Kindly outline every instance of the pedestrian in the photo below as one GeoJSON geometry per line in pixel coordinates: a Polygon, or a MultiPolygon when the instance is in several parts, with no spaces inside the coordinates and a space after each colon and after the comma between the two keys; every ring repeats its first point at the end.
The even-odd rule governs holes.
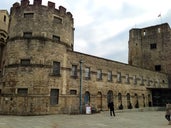
{"type": "Polygon", "coordinates": [[[108,107],[110,110],[110,116],[113,116],[111,115],[115,116],[114,108],[114,104],[112,100],[110,103],[109,101],[108,107]]]}
{"type": "Polygon", "coordinates": [[[169,125],[171,125],[170,116],[170,109],[168,108],[166,108],[166,112],[165,117],[169,122],[169,125]]]}

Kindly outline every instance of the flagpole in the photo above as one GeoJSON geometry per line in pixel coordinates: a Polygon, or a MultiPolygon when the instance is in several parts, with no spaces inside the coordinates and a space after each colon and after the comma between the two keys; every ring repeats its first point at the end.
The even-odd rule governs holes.
{"type": "Polygon", "coordinates": [[[158,16],[159,19],[160,17],[160,24],[162,24],[162,19],[161,12],[158,16]]]}

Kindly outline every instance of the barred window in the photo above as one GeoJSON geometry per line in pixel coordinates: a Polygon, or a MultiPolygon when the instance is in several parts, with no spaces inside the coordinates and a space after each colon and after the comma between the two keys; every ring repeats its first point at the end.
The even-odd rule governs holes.
{"type": "Polygon", "coordinates": [[[60,62],[58,62],[54,61],[53,64],[53,75],[60,75],[60,62]]]}
{"type": "Polygon", "coordinates": [[[33,18],[34,14],[35,13],[24,13],[24,18],[33,18]]]}
{"type": "Polygon", "coordinates": [[[129,76],[130,75],[126,74],[126,83],[129,83],[129,76]]]}
{"type": "Polygon", "coordinates": [[[155,43],[151,44],[150,45],[150,49],[156,49],[157,48],[157,44],[155,43]]]}
{"type": "Polygon", "coordinates": [[[98,80],[102,80],[102,71],[103,70],[99,69],[97,71],[97,78],[98,80]]]}
{"type": "Polygon", "coordinates": [[[50,103],[51,105],[55,105],[58,104],[59,96],[59,89],[51,89],[50,96],[50,103]]]}
{"type": "Polygon", "coordinates": [[[133,83],[136,84],[137,84],[136,74],[135,76],[134,74],[133,79],[133,83]]]}
{"type": "Polygon", "coordinates": [[[108,74],[108,81],[112,81],[112,71],[109,71],[108,74]]]}
{"type": "Polygon", "coordinates": [[[21,59],[20,64],[23,65],[30,65],[30,59],[21,59]]]}
{"type": "Polygon", "coordinates": [[[23,35],[24,38],[31,38],[32,36],[32,32],[24,32],[23,35]]]}
{"type": "Polygon", "coordinates": [[[119,71],[117,74],[117,82],[121,82],[121,73],[119,71]]]}
{"type": "Polygon", "coordinates": [[[71,76],[77,76],[77,65],[72,65],[71,76]]]}
{"type": "Polygon", "coordinates": [[[89,80],[90,76],[90,67],[86,67],[85,70],[85,78],[88,78],[89,80]]]}
{"type": "Polygon", "coordinates": [[[27,95],[28,93],[28,88],[18,88],[17,93],[21,95],[27,95]]]}

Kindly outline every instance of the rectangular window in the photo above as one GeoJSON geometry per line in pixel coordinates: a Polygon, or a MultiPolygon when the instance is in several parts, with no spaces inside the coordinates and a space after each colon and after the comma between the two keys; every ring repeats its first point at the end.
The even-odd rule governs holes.
{"type": "Polygon", "coordinates": [[[60,37],[55,35],[52,36],[54,37],[52,37],[54,41],[60,41],[60,37]]]}
{"type": "Polygon", "coordinates": [[[17,93],[21,95],[27,95],[28,93],[28,88],[18,88],[17,93]]]}
{"type": "Polygon", "coordinates": [[[77,94],[77,90],[70,90],[70,95],[76,95],[77,94]]]}
{"type": "Polygon", "coordinates": [[[86,67],[85,70],[85,77],[86,79],[90,79],[90,67],[86,67]]]}
{"type": "Polygon", "coordinates": [[[6,22],[6,16],[4,14],[4,22],[6,22]]]}
{"type": "Polygon", "coordinates": [[[151,44],[150,45],[150,49],[156,49],[157,48],[157,44],[155,43],[151,44]]]}
{"type": "Polygon", "coordinates": [[[77,75],[77,65],[72,65],[72,67],[71,76],[76,77],[77,75]]]}
{"type": "Polygon", "coordinates": [[[130,75],[126,74],[126,83],[129,83],[129,76],[130,75]]]}
{"type": "Polygon", "coordinates": [[[30,65],[30,59],[21,59],[20,64],[23,65],[30,65]]]}
{"type": "Polygon", "coordinates": [[[140,85],[144,85],[144,83],[143,76],[140,76],[140,85]]]}
{"type": "Polygon", "coordinates": [[[31,38],[32,36],[32,32],[24,32],[23,35],[24,38],[31,38]]]}
{"type": "Polygon", "coordinates": [[[137,80],[135,74],[133,77],[133,84],[137,84],[137,80]]]}
{"type": "Polygon", "coordinates": [[[54,16],[54,22],[60,24],[62,24],[62,18],[54,16]]]}
{"type": "Polygon", "coordinates": [[[121,73],[119,71],[117,74],[117,82],[121,82],[121,73]]]}
{"type": "Polygon", "coordinates": [[[97,78],[98,80],[102,80],[102,70],[100,69],[98,70],[97,71],[97,78]]]}
{"type": "Polygon", "coordinates": [[[160,27],[159,29],[158,27],[158,33],[162,32],[161,31],[160,27]]]}
{"type": "Polygon", "coordinates": [[[161,65],[155,65],[155,71],[161,71],[161,65]]]}
{"type": "Polygon", "coordinates": [[[24,18],[33,18],[34,14],[35,13],[24,13],[24,18]]]}
{"type": "Polygon", "coordinates": [[[112,81],[112,71],[109,71],[108,74],[108,81],[112,81]]]}
{"type": "Polygon", "coordinates": [[[144,29],[143,34],[144,37],[146,35],[146,31],[144,29]]]}
{"type": "Polygon", "coordinates": [[[59,100],[59,89],[51,89],[50,96],[50,105],[57,105],[59,100]]]}
{"type": "Polygon", "coordinates": [[[60,62],[58,62],[54,61],[53,64],[53,75],[58,75],[56,76],[60,75],[60,62]]]}

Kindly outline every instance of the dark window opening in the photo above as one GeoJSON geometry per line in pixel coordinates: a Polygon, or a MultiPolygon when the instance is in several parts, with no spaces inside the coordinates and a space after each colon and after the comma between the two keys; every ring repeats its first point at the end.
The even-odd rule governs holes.
{"type": "Polygon", "coordinates": [[[35,13],[24,13],[24,18],[33,18],[34,14],[35,13]]]}
{"type": "Polygon", "coordinates": [[[72,95],[76,95],[77,94],[77,90],[70,90],[70,94],[72,95]]]}
{"type": "Polygon", "coordinates": [[[21,65],[30,65],[30,59],[21,59],[21,63],[20,61],[21,65]]]}
{"type": "Polygon", "coordinates": [[[54,60],[53,65],[53,75],[60,75],[60,62],[55,62],[54,60]]]}
{"type": "Polygon", "coordinates": [[[161,71],[161,65],[155,65],[155,71],[161,71]]]}
{"type": "Polygon", "coordinates": [[[18,88],[18,92],[17,90],[18,94],[23,95],[27,95],[28,93],[28,89],[26,88],[18,88]]]}
{"type": "Polygon", "coordinates": [[[60,37],[58,36],[53,35],[53,37],[52,37],[54,41],[60,41],[60,37]]]}
{"type": "Polygon", "coordinates": [[[50,103],[51,105],[55,105],[58,104],[59,98],[59,89],[51,89],[50,96],[50,103]]]}
{"type": "Polygon", "coordinates": [[[6,16],[4,14],[4,22],[6,22],[6,16]]]}
{"type": "Polygon", "coordinates": [[[157,44],[155,42],[154,44],[150,44],[150,49],[156,49],[157,48],[157,44]]]}
{"type": "Polygon", "coordinates": [[[85,79],[88,80],[90,79],[90,67],[86,67],[85,70],[85,79]]]}
{"type": "Polygon", "coordinates": [[[72,69],[71,76],[76,77],[77,77],[77,65],[72,65],[72,69]]]}
{"type": "Polygon", "coordinates": [[[24,38],[31,38],[32,36],[32,32],[24,32],[23,35],[24,38]]]}
{"type": "Polygon", "coordinates": [[[62,19],[58,17],[54,16],[54,22],[60,24],[62,23],[62,19]]]}
{"type": "Polygon", "coordinates": [[[98,70],[97,71],[97,80],[102,80],[102,70],[100,69],[98,70]]]}

